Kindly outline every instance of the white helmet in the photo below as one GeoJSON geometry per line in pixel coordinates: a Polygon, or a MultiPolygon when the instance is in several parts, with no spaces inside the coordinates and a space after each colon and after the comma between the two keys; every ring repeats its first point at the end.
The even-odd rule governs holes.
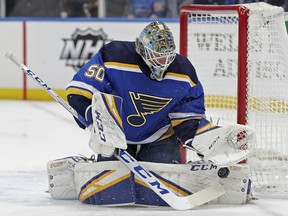
{"type": "Polygon", "coordinates": [[[176,54],[175,49],[175,45],[173,36],[170,30],[167,25],[162,22],[157,21],[151,23],[144,28],[139,37],[136,38],[136,50],[138,54],[142,57],[146,64],[150,67],[151,71],[151,78],[161,81],[164,77],[164,73],[170,64],[174,61],[176,54]]]}

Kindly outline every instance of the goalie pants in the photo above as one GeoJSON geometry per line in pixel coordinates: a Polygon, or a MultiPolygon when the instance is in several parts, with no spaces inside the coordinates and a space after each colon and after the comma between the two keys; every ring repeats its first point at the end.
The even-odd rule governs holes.
{"type": "MultiPolygon", "coordinates": [[[[127,152],[133,156],[136,160],[141,161],[160,163],[182,163],[180,149],[180,145],[175,135],[170,136],[170,137],[160,141],[147,144],[135,145],[137,144],[128,144],[127,152]]],[[[97,161],[107,161],[118,160],[113,156],[109,158],[98,155],[98,157],[97,161]]]]}

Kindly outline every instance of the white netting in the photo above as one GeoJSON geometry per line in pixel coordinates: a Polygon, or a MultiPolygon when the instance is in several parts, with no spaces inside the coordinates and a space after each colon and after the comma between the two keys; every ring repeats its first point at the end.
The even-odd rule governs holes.
{"type": "Polygon", "coordinates": [[[210,107],[214,111],[219,109],[220,113],[224,109],[229,109],[229,112],[222,112],[221,118],[221,122],[228,121],[235,123],[236,119],[235,111],[237,104],[237,97],[236,99],[237,89],[234,87],[237,86],[237,78],[238,34],[238,15],[234,13],[230,14],[224,14],[200,13],[196,13],[190,14],[188,28],[188,44],[187,49],[188,53],[188,57],[192,62],[196,69],[199,77],[205,88],[206,98],[205,98],[207,110],[207,114],[213,115],[214,112],[209,111],[210,107]],[[223,88],[224,82],[225,84],[225,88],[223,88]]]}
{"type": "Polygon", "coordinates": [[[268,189],[273,189],[277,190],[282,188],[288,191],[288,162],[287,158],[288,154],[288,80],[288,40],[285,25],[283,9],[279,7],[273,7],[263,3],[261,7],[256,7],[252,4],[249,8],[250,9],[248,23],[248,55],[247,59],[248,89],[248,124],[256,129],[257,141],[254,147],[254,157],[250,160],[253,170],[252,177],[257,180],[254,185],[259,188],[264,186],[268,189]]]}
{"type": "MultiPolygon", "coordinates": [[[[247,45],[247,53],[240,53],[240,56],[246,56],[247,62],[247,103],[246,118],[248,123],[256,132],[256,140],[253,157],[249,161],[252,171],[253,185],[255,189],[264,188],[272,189],[279,192],[288,191],[288,40],[285,25],[283,8],[262,3],[242,5],[249,10],[248,14],[247,45]]],[[[237,119],[237,85],[238,63],[238,42],[239,20],[238,9],[228,10],[211,9],[207,10],[198,6],[198,10],[191,10],[188,15],[187,44],[187,55],[197,70],[198,76],[202,83],[206,94],[205,102],[207,110],[207,115],[215,121],[219,119],[220,124],[236,123],[237,119]]],[[[247,31],[241,27],[239,31],[247,31]]]]}

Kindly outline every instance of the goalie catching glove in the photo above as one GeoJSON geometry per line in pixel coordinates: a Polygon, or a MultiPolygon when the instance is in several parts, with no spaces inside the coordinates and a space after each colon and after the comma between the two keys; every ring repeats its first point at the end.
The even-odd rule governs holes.
{"type": "Polygon", "coordinates": [[[184,147],[193,150],[202,155],[203,155],[203,159],[207,162],[211,161],[219,166],[226,166],[236,164],[243,160],[247,159],[251,153],[251,148],[254,141],[254,132],[251,127],[244,125],[236,124],[224,126],[216,126],[214,125],[206,119],[202,118],[199,124],[196,135],[193,139],[190,139],[185,142],[184,147]]]}
{"type": "Polygon", "coordinates": [[[92,99],[92,112],[93,124],[91,128],[91,134],[89,142],[90,147],[95,153],[100,154],[105,157],[111,157],[113,154],[116,148],[123,149],[127,149],[126,137],[123,131],[122,125],[121,112],[122,102],[122,98],[112,95],[98,92],[94,92],[92,99]]]}

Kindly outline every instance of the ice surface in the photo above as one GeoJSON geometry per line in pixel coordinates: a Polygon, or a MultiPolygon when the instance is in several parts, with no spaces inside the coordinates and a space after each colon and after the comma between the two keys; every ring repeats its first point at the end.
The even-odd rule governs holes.
{"type": "Polygon", "coordinates": [[[102,207],[83,204],[76,200],[70,201],[53,200],[46,191],[48,187],[48,182],[46,172],[46,164],[50,160],[67,156],[82,154],[88,156],[94,153],[88,148],[89,133],[78,128],[71,115],[60,105],[55,102],[47,102],[0,100],[0,165],[0,216],[44,216],[49,215],[86,216],[122,216],[126,215],[149,216],[211,216],[244,216],[254,215],[269,216],[284,216],[288,215],[288,196],[265,196],[253,201],[248,204],[239,206],[231,205],[206,205],[187,211],[176,211],[168,207],[146,208],[148,207],[102,207]]]}

